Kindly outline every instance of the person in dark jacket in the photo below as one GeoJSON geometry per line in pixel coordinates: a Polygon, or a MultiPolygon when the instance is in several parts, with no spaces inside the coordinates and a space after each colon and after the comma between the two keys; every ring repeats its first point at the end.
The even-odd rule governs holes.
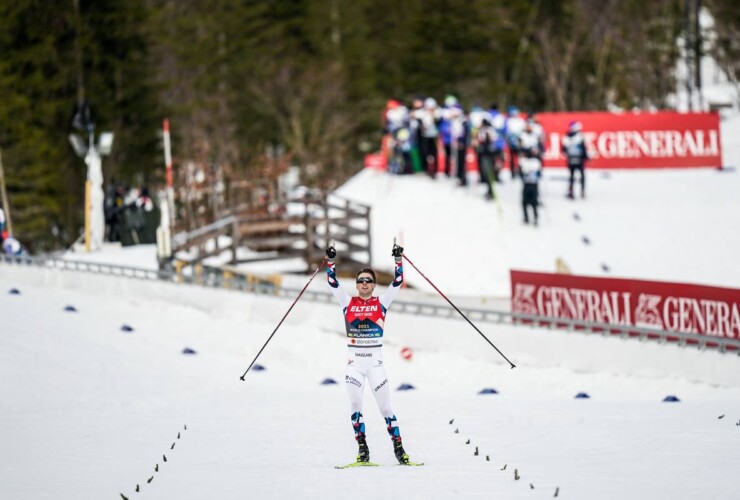
{"type": "Polygon", "coordinates": [[[585,199],[585,166],[588,159],[588,154],[584,137],[582,133],[582,123],[575,121],[570,123],[568,131],[562,142],[562,150],[566,157],[568,167],[570,172],[569,187],[567,197],[574,200],[574,192],[573,188],[575,177],[575,173],[579,171],[581,190],[581,197],[585,199]]]}
{"type": "Polygon", "coordinates": [[[493,200],[495,196],[492,183],[498,181],[498,175],[497,166],[495,162],[497,149],[498,135],[495,129],[488,119],[483,119],[481,126],[477,132],[476,139],[478,163],[479,171],[482,181],[487,187],[486,199],[493,200]]]}
{"type": "Polygon", "coordinates": [[[535,146],[521,150],[520,162],[519,164],[521,177],[523,182],[522,201],[524,223],[529,225],[529,220],[528,207],[531,206],[533,213],[533,222],[536,227],[538,223],[539,188],[538,185],[541,174],[541,169],[542,163],[538,156],[538,151],[535,146]]]}

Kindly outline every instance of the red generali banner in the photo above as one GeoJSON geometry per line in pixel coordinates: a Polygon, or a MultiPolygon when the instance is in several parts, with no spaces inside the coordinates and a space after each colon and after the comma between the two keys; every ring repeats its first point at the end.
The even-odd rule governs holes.
{"type": "Polygon", "coordinates": [[[722,167],[719,120],[718,113],[685,113],[671,112],[637,113],[584,112],[580,113],[538,113],[536,117],[544,129],[546,150],[543,161],[545,167],[565,167],[565,158],[561,152],[562,140],[572,120],[581,122],[591,160],[586,165],[591,168],[665,168],[688,167],[722,167]]]}
{"type": "Polygon", "coordinates": [[[512,312],[583,321],[642,327],[707,336],[740,339],[740,289],[733,289],[686,284],[637,280],[587,277],[562,274],[537,273],[511,270],[511,290],[512,312]]]}

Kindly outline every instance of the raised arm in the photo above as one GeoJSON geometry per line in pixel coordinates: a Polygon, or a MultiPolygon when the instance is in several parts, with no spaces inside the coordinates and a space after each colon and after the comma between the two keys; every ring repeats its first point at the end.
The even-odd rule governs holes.
{"type": "Polygon", "coordinates": [[[344,289],[340,287],[336,272],[336,265],[334,259],[336,256],[336,249],[331,245],[326,251],[327,259],[328,257],[326,270],[327,274],[327,281],[331,288],[331,292],[341,307],[344,309],[349,305],[351,299],[344,289]]]}
{"type": "Polygon", "coordinates": [[[392,254],[395,262],[394,279],[384,294],[379,299],[382,304],[387,310],[399,293],[403,282],[403,265],[402,263],[403,247],[394,244],[392,254]]]}

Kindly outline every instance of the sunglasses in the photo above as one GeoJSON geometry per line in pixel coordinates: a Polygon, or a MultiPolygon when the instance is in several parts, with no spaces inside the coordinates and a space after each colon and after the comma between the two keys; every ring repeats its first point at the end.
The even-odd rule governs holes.
{"type": "Polygon", "coordinates": [[[365,283],[370,284],[376,283],[375,282],[372,278],[366,277],[360,277],[362,278],[357,278],[356,283],[359,284],[365,283]]]}

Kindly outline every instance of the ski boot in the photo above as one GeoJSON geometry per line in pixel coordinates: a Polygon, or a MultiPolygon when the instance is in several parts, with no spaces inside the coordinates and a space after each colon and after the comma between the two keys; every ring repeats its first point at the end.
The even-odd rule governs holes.
{"type": "Polygon", "coordinates": [[[357,462],[369,462],[369,449],[367,445],[366,440],[364,436],[358,436],[357,441],[358,445],[358,449],[357,462]]]}
{"type": "Polygon", "coordinates": [[[394,451],[395,456],[399,463],[403,465],[409,464],[409,457],[406,453],[404,449],[400,438],[395,438],[397,439],[393,439],[394,451]]]}

